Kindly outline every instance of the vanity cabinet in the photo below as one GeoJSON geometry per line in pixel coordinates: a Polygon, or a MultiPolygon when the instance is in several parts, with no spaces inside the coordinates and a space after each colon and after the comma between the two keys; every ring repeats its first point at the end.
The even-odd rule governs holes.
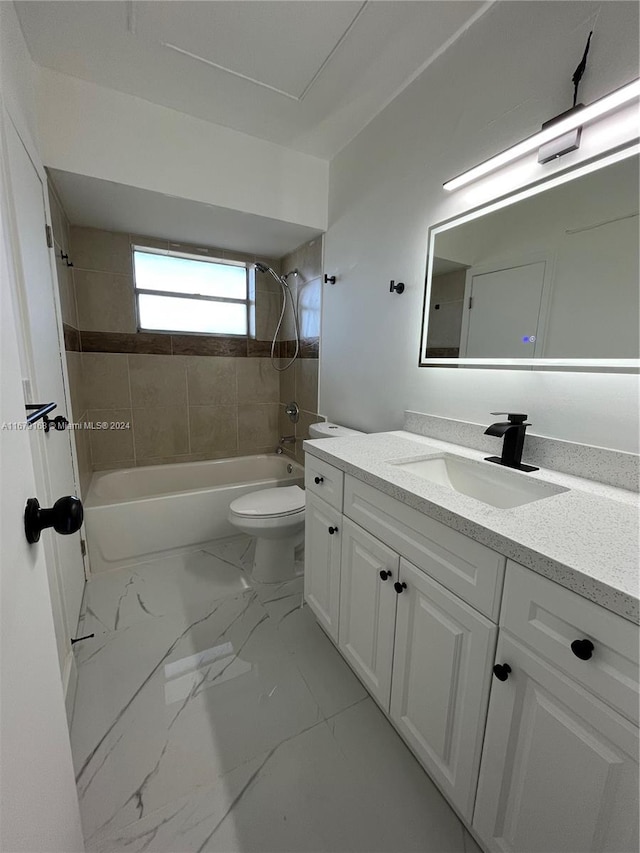
{"type": "Polygon", "coordinates": [[[449,801],[491,853],[629,853],[638,849],[638,629],[635,625],[571,591],[507,559],[496,552],[320,460],[308,456],[305,573],[305,598],[326,632],[449,801]]]}
{"type": "Polygon", "coordinates": [[[497,661],[507,662],[511,669],[504,682],[493,682],[473,826],[489,850],[516,853],[579,853],[593,851],[612,853],[631,853],[638,850],[638,728],[504,631],[498,644],[497,661]]]}
{"type": "Polygon", "coordinates": [[[433,779],[465,818],[471,821],[488,702],[497,631],[497,626],[407,561],[400,559],[401,593],[397,595],[397,614],[390,713],[391,719],[433,779]]]}
{"type": "Polygon", "coordinates": [[[435,574],[492,612],[504,568],[504,558],[348,476],[344,478],[344,512],[336,521],[337,475],[314,460],[306,475],[307,499],[305,565],[305,598],[319,621],[374,698],[396,726],[425,768],[466,819],[471,820],[491,678],[497,626],[426,572],[423,566],[432,567],[435,574]],[[324,484],[329,482],[334,507],[324,501],[324,484]],[[385,542],[352,518],[350,514],[385,537],[385,542]],[[404,555],[412,554],[423,564],[418,568],[404,555]],[[332,550],[340,542],[340,554],[332,550]]]}
{"type": "Polygon", "coordinates": [[[339,640],[339,648],[366,687],[387,713],[390,703],[397,594],[393,584],[399,580],[399,556],[377,539],[346,518],[342,522],[339,640]]]}
{"type": "Polygon", "coordinates": [[[340,583],[340,537],[342,522],[341,513],[323,500],[310,493],[307,488],[305,514],[305,551],[304,596],[326,633],[337,643],[338,633],[340,583]]]}
{"type": "Polygon", "coordinates": [[[493,680],[473,824],[490,851],[526,851],[605,851],[627,853],[638,850],[638,630],[633,624],[509,560],[501,617],[501,631],[496,658],[500,679],[493,680]]]}

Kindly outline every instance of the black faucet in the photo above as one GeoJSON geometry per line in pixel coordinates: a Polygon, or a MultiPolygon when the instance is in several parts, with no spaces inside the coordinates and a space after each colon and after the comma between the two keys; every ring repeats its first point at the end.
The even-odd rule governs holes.
{"type": "Polygon", "coordinates": [[[509,421],[494,423],[485,430],[485,434],[500,437],[504,436],[503,448],[501,457],[494,456],[485,458],[485,461],[489,461],[508,467],[528,472],[540,470],[536,467],[521,463],[526,427],[532,424],[527,423],[527,415],[515,413],[498,413],[492,412],[491,415],[506,415],[509,421]]]}

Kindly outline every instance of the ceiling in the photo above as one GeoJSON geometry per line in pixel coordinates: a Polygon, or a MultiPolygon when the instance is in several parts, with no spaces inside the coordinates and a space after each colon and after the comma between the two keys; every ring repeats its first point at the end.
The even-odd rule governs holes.
{"type": "Polygon", "coordinates": [[[280,258],[321,233],[316,229],[141,189],[55,169],[49,169],[48,172],[71,224],[136,234],[192,244],[238,251],[267,258],[280,258]]]}
{"type": "Polygon", "coordinates": [[[463,0],[233,0],[155,0],[149,3],[126,0],[19,0],[15,4],[28,47],[37,64],[328,160],[340,150],[490,4],[463,0]]]}

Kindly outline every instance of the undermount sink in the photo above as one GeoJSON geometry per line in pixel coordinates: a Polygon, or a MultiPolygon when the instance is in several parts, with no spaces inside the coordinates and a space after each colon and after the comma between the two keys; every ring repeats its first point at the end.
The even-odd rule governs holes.
{"type": "Polygon", "coordinates": [[[566,488],[535,479],[527,479],[527,475],[509,470],[487,462],[470,460],[445,453],[439,455],[388,463],[400,469],[436,484],[446,486],[454,491],[468,496],[492,506],[505,509],[523,505],[568,491],[566,488]]]}

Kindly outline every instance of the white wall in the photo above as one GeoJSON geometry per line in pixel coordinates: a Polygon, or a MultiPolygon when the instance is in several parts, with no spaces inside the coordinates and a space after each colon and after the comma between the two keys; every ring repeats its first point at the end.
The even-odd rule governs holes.
{"type": "MultiPolygon", "coordinates": [[[[504,2],[493,7],[330,163],[329,229],[325,239],[325,272],[338,275],[338,284],[324,288],[320,394],[320,411],[330,418],[367,431],[400,428],[405,408],[488,424],[490,411],[528,411],[536,434],[626,450],[638,450],[638,382],[635,376],[620,374],[417,368],[428,227],[478,204],[478,191],[445,194],[441,183],[535,131],[545,120],[571,106],[571,76],[584,48],[589,28],[595,31],[580,98],[588,103],[638,76],[638,6],[629,2],[504,2]],[[389,279],[402,280],[408,286],[403,296],[389,295],[389,279]]],[[[591,151],[601,129],[593,129],[580,152],[569,156],[578,161],[591,151]]]]}
{"type": "Polygon", "coordinates": [[[38,117],[44,164],[54,168],[324,230],[327,222],[328,165],[326,161],[154,104],[144,100],[41,67],[37,77],[38,117]]]}

